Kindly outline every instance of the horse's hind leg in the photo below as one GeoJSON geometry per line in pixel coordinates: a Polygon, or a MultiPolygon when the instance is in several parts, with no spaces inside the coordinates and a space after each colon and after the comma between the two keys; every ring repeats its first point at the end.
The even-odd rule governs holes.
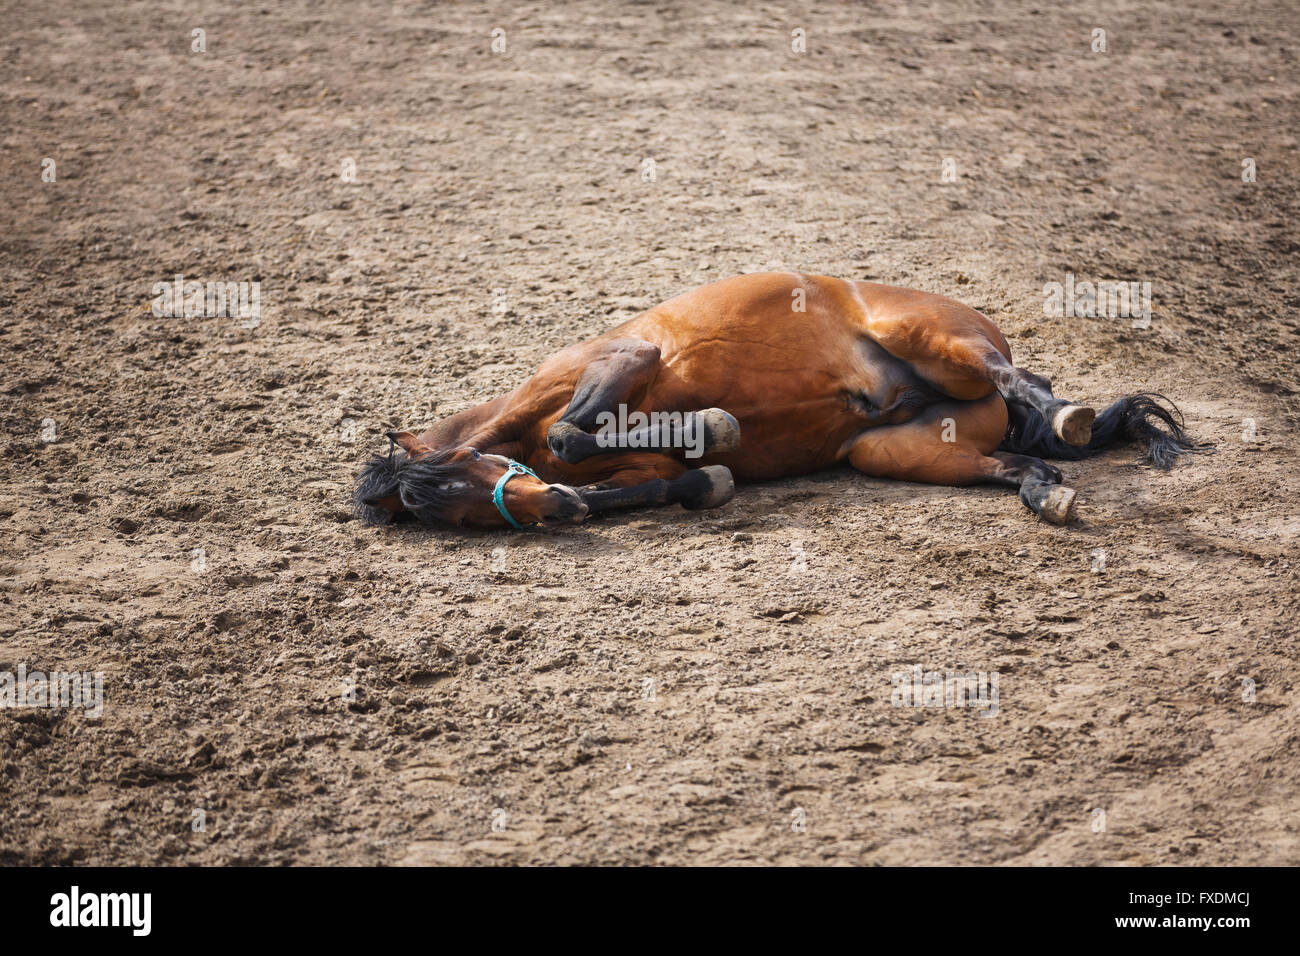
{"type": "Polygon", "coordinates": [[[1017,367],[998,353],[988,364],[990,376],[999,393],[1009,402],[1018,407],[1016,413],[1022,413],[1020,409],[1031,409],[1040,413],[1050,424],[1055,434],[1069,444],[1077,446],[1087,445],[1091,439],[1092,427],[1096,414],[1095,409],[1055,397],[1049,380],[1017,367]]]}
{"type": "Polygon", "coordinates": [[[995,451],[987,460],[1001,463],[1001,467],[991,466],[986,481],[1018,489],[1020,500],[1031,510],[1053,524],[1066,524],[1073,515],[1076,494],[1074,490],[1063,485],[1060,471],[1038,458],[995,451]]]}
{"type": "Polygon", "coordinates": [[[848,451],[849,462],[857,469],[872,476],[953,486],[994,483],[1017,489],[1024,505],[1050,523],[1065,524],[1073,514],[1075,492],[1061,484],[1061,472],[1035,457],[994,452],[1005,432],[1008,414],[1003,399],[995,393],[976,401],[944,401],[929,407],[921,415],[905,423],[868,429],[854,439],[848,451]]]}
{"type": "MultiPolygon", "coordinates": [[[[989,383],[1015,410],[1012,414],[1021,414],[1023,410],[1036,410],[1051,426],[1055,434],[1065,442],[1078,446],[1087,445],[1091,438],[1091,430],[1096,413],[1094,409],[1054,396],[1050,381],[1046,378],[1013,365],[1009,358],[987,341],[974,342],[957,339],[952,341],[946,359],[951,362],[954,355],[960,356],[963,366],[971,366],[977,379],[989,383]]],[[[950,395],[949,386],[959,393],[967,390],[968,386],[959,372],[959,384],[952,381],[935,383],[950,395]]],[[[918,369],[924,377],[929,378],[925,371],[918,369]]]]}
{"type": "Polygon", "coordinates": [[[990,319],[975,310],[954,301],[937,297],[927,297],[923,307],[913,306],[875,313],[867,323],[870,336],[895,357],[907,361],[919,375],[950,397],[965,400],[981,398],[994,389],[1009,403],[1033,409],[1043,416],[1058,437],[1072,445],[1086,445],[1090,440],[1095,410],[1054,396],[1050,380],[1013,365],[1006,340],[990,319]]]}
{"type": "Polygon", "coordinates": [[[608,350],[587,365],[575,387],[574,394],[566,411],[548,430],[547,442],[552,454],[573,465],[595,455],[630,448],[651,452],[672,453],[686,448],[693,457],[734,450],[739,445],[739,425],[731,415],[719,409],[675,413],[663,422],[630,429],[626,434],[592,435],[606,414],[616,416],[621,405],[629,414],[638,409],[660,368],[660,350],[652,344],[633,339],[620,339],[610,343],[608,350]]]}

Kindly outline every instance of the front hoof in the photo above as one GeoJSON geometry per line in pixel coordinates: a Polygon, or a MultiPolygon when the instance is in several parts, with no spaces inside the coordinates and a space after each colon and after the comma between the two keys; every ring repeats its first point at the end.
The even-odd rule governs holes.
{"type": "Polygon", "coordinates": [[[704,454],[719,454],[735,451],[740,448],[740,425],[736,418],[724,410],[717,408],[711,408],[696,412],[698,423],[704,430],[704,454]]]}
{"type": "Polygon", "coordinates": [[[578,454],[576,436],[586,434],[572,422],[557,421],[548,429],[547,442],[548,446],[553,454],[562,461],[572,464],[581,460],[581,456],[578,454]]]}
{"type": "Polygon", "coordinates": [[[734,482],[732,474],[725,466],[712,465],[700,468],[688,473],[682,480],[688,482],[688,488],[680,500],[683,507],[689,510],[699,510],[717,507],[731,500],[734,495],[734,482]]]}
{"type": "Polygon", "coordinates": [[[1073,516],[1075,506],[1076,492],[1072,489],[1058,484],[1047,494],[1042,503],[1040,515],[1044,520],[1057,525],[1066,525],[1073,516]]]}
{"type": "Polygon", "coordinates": [[[1061,439],[1072,446],[1084,446],[1090,443],[1093,423],[1096,415],[1095,410],[1089,407],[1071,404],[1061,407],[1053,418],[1052,424],[1053,432],[1061,439]]]}

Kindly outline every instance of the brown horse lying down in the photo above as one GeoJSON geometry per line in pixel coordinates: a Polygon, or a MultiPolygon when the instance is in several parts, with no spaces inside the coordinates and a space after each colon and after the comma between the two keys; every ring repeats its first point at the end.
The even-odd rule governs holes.
{"type": "Polygon", "coordinates": [[[1013,366],[1007,342],[987,316],[939,295],[871,283],[791,273],[744,275],[705,286],[654,307],[600,337],[571,346],[548,358],[531,378],[508,394],[449,417],[420,434],[390,432],[390,454],[372,459],[358,479],[354,500],[361,518],[375,524],[407,512],[426,522],[483,527],[574,522],[606,509],[681,504],[688,508],[714,508],[733,497],[733,480],[771,479],[814,472],[845,462],[871,476],[948,485],[994,483],[1016,488],[1024,505],[1047,521],[1064,525],[1072,516],[1075,494],[1042,458],[1079,459],[1124,441],[1139,441],[1154,464],[1167,469],[1178,455],[1193,449],[1176,413],[1147,393],[1125,397],[1101,412],[1054,397],[1048,380],[1013,366]]]}

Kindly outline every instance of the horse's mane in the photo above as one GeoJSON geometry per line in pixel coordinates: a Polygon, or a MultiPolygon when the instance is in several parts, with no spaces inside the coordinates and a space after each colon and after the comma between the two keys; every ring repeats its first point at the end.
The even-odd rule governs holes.
{"type": "Polygon", "coordinates": [[[390,448],[388,455],[373,455],[359,475],[353,493],[354,513],[367,525],[383,525],[393,520],[393,512],[371,505],[367,501],[396,495],[404,507],[425,524],[433,524],[439,513],[444,513],[460,491],[449,491],[446,487],[459,470],[459,466],[449,463],[452,450],[435,451],[413,458],[406,453],[390,448]]]}

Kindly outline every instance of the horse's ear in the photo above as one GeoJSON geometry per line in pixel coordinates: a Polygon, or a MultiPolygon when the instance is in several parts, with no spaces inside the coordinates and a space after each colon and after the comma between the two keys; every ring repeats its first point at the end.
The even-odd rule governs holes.
{"type": "Polygon", "coordinates": [[[414,454],[428,451],[429,449],[418,440],[417,436],[408,431],[397,432],[393,431],[386,433],[386,437],[398,445],[409,454],[414,454]]]}

